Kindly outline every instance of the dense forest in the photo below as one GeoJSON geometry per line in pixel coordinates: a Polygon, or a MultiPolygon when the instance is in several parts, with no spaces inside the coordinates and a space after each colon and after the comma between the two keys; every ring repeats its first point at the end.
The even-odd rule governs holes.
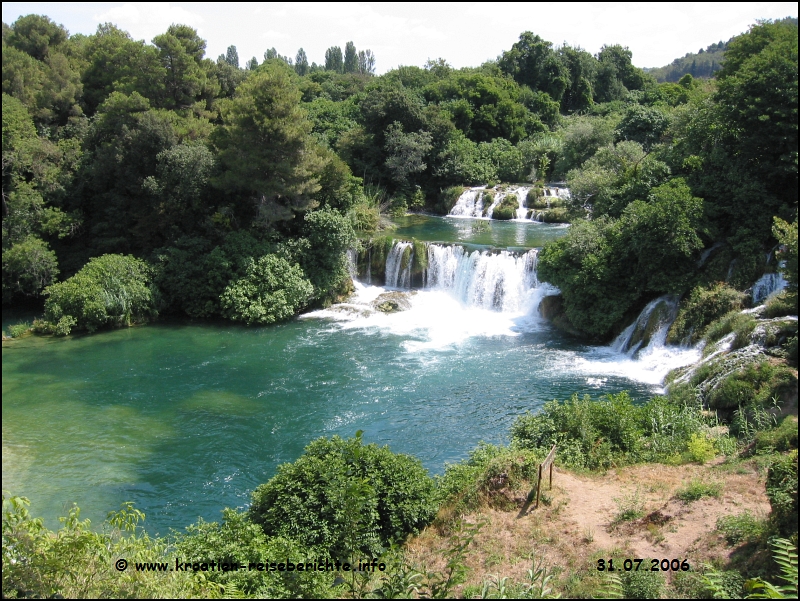
{"type": "Polygon", "coordinates": [[[627,48],[606,45],[596,56],[569,46],[557,47],[528,31],[497,59],[479,67],[455,70],[443,59],[374,76],[375,55],[352,44],[327,50],[324,65],[310,64],[302,48],[293,61],[270,50],[241,69],[235,45],[215,61],[205,57],[205,43],[190,26],[174,25],[147,44],[106,23],[92,36],[72,35],[45,16],[29,15],[3,29],[3,303],[47,299],[37,330],[60,333],[145,320],[162,312],[267,324],[346,293],[345,250],[380,225],[380,210],[447,212],[454,201],[453,186],[566,179],[572,191],[569,219],[577,221],[568,238],[544,252],[541,274],[563,290],[568,318],[581,332],[603,338],[630,311],[662,292],[684,293],[697,283],[726,279],[739,288],[751,284],[764,270],[763,254],[774,247],[773,216],[790,223],[795,220],[797,191],[796,26],[793,22],[765,23],[728,43],[725,66],[709,84],[685,75],[678,83],[660,83],[633,65],[627,48]],[[697,274],[701,251],[715,249],[697,274]]]}

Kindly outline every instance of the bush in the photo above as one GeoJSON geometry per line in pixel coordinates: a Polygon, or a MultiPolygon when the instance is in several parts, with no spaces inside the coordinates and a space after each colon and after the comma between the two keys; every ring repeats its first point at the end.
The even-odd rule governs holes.
{"type": "Polygon", "coordinates": [[[503,220],[510,220],[516,218],[516,212],[519,207],[518,197],[514,194],[507,194],[493,210],[492,215],[492,219],[503,220]]]}
{"type": "Polygon", "coordinates": [[[722,534],[730,545],[737,545],[742,542],[751,543],[756,542],[761,539],[768,529],[765,520],[757,518],[747,511],[740,514],[724,516],[720,517],[716,523],[716,530],[722,534]]]}
{"type": "Polygon", "coordinates": [[[441,215],[445,215],[449,213],[455,205],[458,199],[467,188],[460,186],[451,186],[440,191],[439,198],[433,206],[434,212],[441,215]]]}
{"type": "Polygon", "coordinates": [[[44,310],[44,320],[38,324],[38,329],[64,335],[68,334],[73,326],[92,332],[102,327],[129,325],[157,316],[155,297],[150,287],[151,269],[146,263],[131,256],[109,254],[92,259],[76,274],[67,280],[47,287],[44,292],[47,297],[44,310]]]}
{"type": "Polygon", "coordinates": [[[748,335],[756,325],[756,320],[752,315],[739,312],[740,311],[732,311],[709,325],[704,336],[709,344],[716,342],[732,332],[736,332],[738,346],[732,345],[733,348],[740,348],[743,344],[744,340],[739,340],[741,334],[747,333],[748,335]]]}
{"type": "Polygon", "coordinates": [[[798,529],[798,450],[793,450],[789,454],[779,457],[768,468],[766,486],[766,492],[772,508],[771,520],[776,526],[780,534],[784,536],[796,536],[798,529]]]}
{"type": "Polygon", "coordinates": [[[623,572],[621,576],[623,586],[624,598],[629,599],[660,599],[664,588],[664,579],[660,572],[654,572],[647,570],[639,570],[635,571],[623,572]]]}
{"type": "Polygon", "coordinates": [[[723,283],[719,282],[708,288],[701,286],[694,288],[686,299],[682,301],[678,314],[669,331],[667,341],[673,344],[685,343],[694,344],[701,338],[707,326],[711,323],[731,312],[741,310],[745,294],[739,292],[723,283]]]}
{"type": "Polygon", "coordinates": [[[790,315],[797,315],[798,311],[797,302],[797,294],[792,295],[787,290],[767,299],[764,315],[769,318],[780,317],[790,315]]]}
{"type": "Polygon", "coordinates": [[[774,451],[783,452],[793,449],[797,449],[798,445],[798,422],[796,416],[786,415],[777,428],[770,430],[758,432],[755,437],[755,445],[757,450],[765,451],[771,449],[774,451]]]}
{"type": "Polygon", "coordinates": [[[639,461],[665,461],[671,456],[684,452],[691,436],[699,432],[704,423],[699,406],[676,403],[665,397],[655,397],[642,406],[634,405],[628,394],[624,392],[594,400],[587,396],[580,400],[576,394],[566,402],[553,401],[546,404],[538,414],[528,414],[518,417],[511,429],[512,443],[520,448],[548,451],[553,444],[558,444],[558,459],[560,463],[574,467],[594,469],[627,464],[639,461]]]}
{"type": "Polygon", "coordinates": [[[446,465],[444,475],[438,478],[437,496],[443,505],[436,520],[445,527],[464,513],[474,509],[484,502],[495,504],[499,500],[502,506],[508,498],[493,493],[501,488],[519,490],[523,484],[530,485],[538,477],[538,465],[546,455],[546,451],[537,450],[533,451],[502,447],[481,443],[470,455],[466,461],[446,465]]]}
{"type": "MultiPolygon", "coordinates": [[[[268,563],[288,559],[297,562],[313,561],[325,554],[316,549],[303,548],[297,542],[280,537],[268,538],[260,526],[248,520],[246,515],[231,509],[224,509],[222,523],[200,521],[187,528],[185,533],[178,537],[176,548],[178,556],[196,562],[219,561],[230,564],[268,563]]],[[[304,599],[332,597],[333,573],[314,571],[277,572],[250,570],[238,570],[222,571],[218,570],[204,574],[208,580],[236,590],[245,595],[257,598],[300,598],[304,599]]]]}
{"type": "Polygon", "coordinates": [[[683,487],[676,492],[676,498],[687,503],[698,500],[704,497],[709,496],[716,498],[720,496],[722,488],[720,484],[714,483],[707,483],[697,480],[692,480],[687,486],[683,487]]]}
{"type": "Polygon", "coordinates": [[[346,557],[352,553],[361,552],[378,555],[383,547],[421,529],[433,519],[436,511],[434,481],[430,478],[418,459],[405,455],[392,453],[387,447],[379,447],[375,444],[363,445],[359,433],[355,438],[344,440],[336,436],[330,439],[321,438],[309,444],[300,458],[293,463],[280,466],[277,475],[253,491],[250,515],[254,522],[260,524],[267,535],[293,538],[305,545],[325,548],[334,557],[346,557]]]}
{"type": "Polygon", "coordinates": [[[17,338],[22,336],[26,333],[31,329],[31,325],[27,323],[20,323],[18,324],[11,325],[8,327],[9,333],[11,338],[17,338]]]}
{"type": "Polygon", "coordinates": [[[267,254],[256,261],[250,259],[245,276],[228,284],[221,296],[221,303],[224,316],[235,321],[244,321],[247,325],[260,324],[270,324],[290,318],[309,301],[313,293],[313,286],[305,277],[302,269],[275,255],[267,254]]]}

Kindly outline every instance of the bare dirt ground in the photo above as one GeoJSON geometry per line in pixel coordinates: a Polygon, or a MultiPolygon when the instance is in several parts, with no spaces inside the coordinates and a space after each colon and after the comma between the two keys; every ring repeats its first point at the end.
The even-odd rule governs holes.
{"type": "MultiPolygon", "coordinates": [[[[581,475],[556,468],[552,491],[543,486],[543,504],[519,517],[526,491],[497,490],[494,505],[504,505],[501,509],[486,507],[464,517],[468,523],[485,522],[469,549],[466,559],[469,570],[467,582],[454,592],[462,595],[467,587],[478,587],[489,577],[509,577],[510,581],[522,582],[535,557],[543,560],[556,570],[558,587],[569,596],[587,596],[596,590],[598,579],[597,560],[612,558],[621,564],[625,558],[643,558],[649,567],[649,559],[686,559],[693,568],[714,560],[724,560],[734,551],[715,530],[718,517],[748,512],[757,517],[766,517],[771,509],[764,488],[764,472],[760,473],[754,463],[738,463],[730,466],[722,465],[720,459],[710,464],[673,466],[651,464],[627,467],[598,475],[581,475]],[[707,496],[692,502],[681,501],[674,495],[693,481],[719,486],[719,497],[707,496]],[[624,509],[636,509],[640,517],[628,520],[619,520],[624,509]]],[[[445,570],[443,552],[448,546],[448,533],[431,527],[406,545],[411,561],[430,570],[445,570]]]]}

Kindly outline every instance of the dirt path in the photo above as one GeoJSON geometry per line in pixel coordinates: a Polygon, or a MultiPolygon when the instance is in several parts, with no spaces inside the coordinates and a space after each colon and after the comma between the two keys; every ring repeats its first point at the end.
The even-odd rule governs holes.
{"type": "MultiPolygon", "coordinates": [[[[649,464],[610,471],[601,475],[580,475],[556,469],[552,490],[543,489],[542,505],[518,517],[525,494],[519,491],[497,491],[495,501],[506,503],[502,509],[487,508],[464,517],[468,522],[485,524],[476,537],[466,558],[470,576],[464,586],[478,586],[490,576],[497,578],[507,576],[513,581],[522,582],[534,558],[543,558],[550,566],[560,566],[562,583],[572,578],[576,583],[571,596],[592,596],[594,589],[582,590],[580,581],[590,574],[597,578],[597,558],[686,559],[693,567],[731,552],[715,529],[718,517],[748,512],[757,517],[766,517],[771,508],[765,494],[764,479],[752,466],[689,465],[671,466],[649,464]],[[706,497],[687,503],[676,498],[676,493],[693,481],[719,485],[719,497],[706,497]],[[616,520],[624,507],[639,509],[640,517],[625,521],[616,520]]],[[[408,543],[407,548],[411,561],[430,570],[444,570],[443,552],[448,546],[448,538],[432,527],[408,543]]]]}

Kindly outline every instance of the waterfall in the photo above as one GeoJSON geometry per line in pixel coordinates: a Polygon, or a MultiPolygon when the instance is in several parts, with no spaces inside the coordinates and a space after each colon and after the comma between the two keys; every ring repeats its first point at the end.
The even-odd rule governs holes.
{"type": "Polygon", "coordinates": [[[387,254],[385,265],[385,285],[390,288],[407,289],[421,285],[422,289],[446,292],[464,306],[504,312],[530,311],[541,296],[553,293],[555,289],[549,285],[540,286],[536,274],[538,250],[522,252],[478,250],[470,251],[461,246],[435,243],[425,243],[425,254],[421,257],[416,257],[414,245],[410,242],[396,240],[387,254]]]}
{"type": "Polygon", "coordinates": [[[664,346],[668,330],[677,315],[678,305],[678,299],[671,295],[664,295],[650,302],[642,311],[636,320],[622,332],[612,344],[613,350],[633,356],[639,351],[649,347],[655,347],[664,346]]]}
{"type": "Polygon", "coordinates": [[[525,309],[529,303],[532,289],[538,285],[536,274],[537,250],[532,250],[522,254],[515,254],[507,251],[493,252],[476,250],[470,253],[462,247],[431,244],[428,247],[428,267],[426,271],[426,288],[443,290],[447,291],[465,305],[504,312],[515,312],[525,309]]]}
{"type": "Polygon", "coordinates": [[[387,287],[392,287],[396,288],[409,286],[410,281],[411,259],[413,254],[411,250],[413,245],[409,242],[399,241],[395,241],[386,260],[385,282],[387,287]],[[403,267],[403,259],[408,248],[409,254],[403,267]]]}
{"type": "Polygon", "coordinates": [[[471,217],[481,217],[483,212],[483,195],[484,187],[475,187],[467,190],[461,194],[456,203],[449,213],[450,216],[471,217]]]}
{"type": "Polygon", "coordinates": [[[787,282],[781,273],[767,273],[757,280],[752,287],[752,300],[754,304],[760,304],[771,296],[780,292],[786,287],[787,282]]]}

